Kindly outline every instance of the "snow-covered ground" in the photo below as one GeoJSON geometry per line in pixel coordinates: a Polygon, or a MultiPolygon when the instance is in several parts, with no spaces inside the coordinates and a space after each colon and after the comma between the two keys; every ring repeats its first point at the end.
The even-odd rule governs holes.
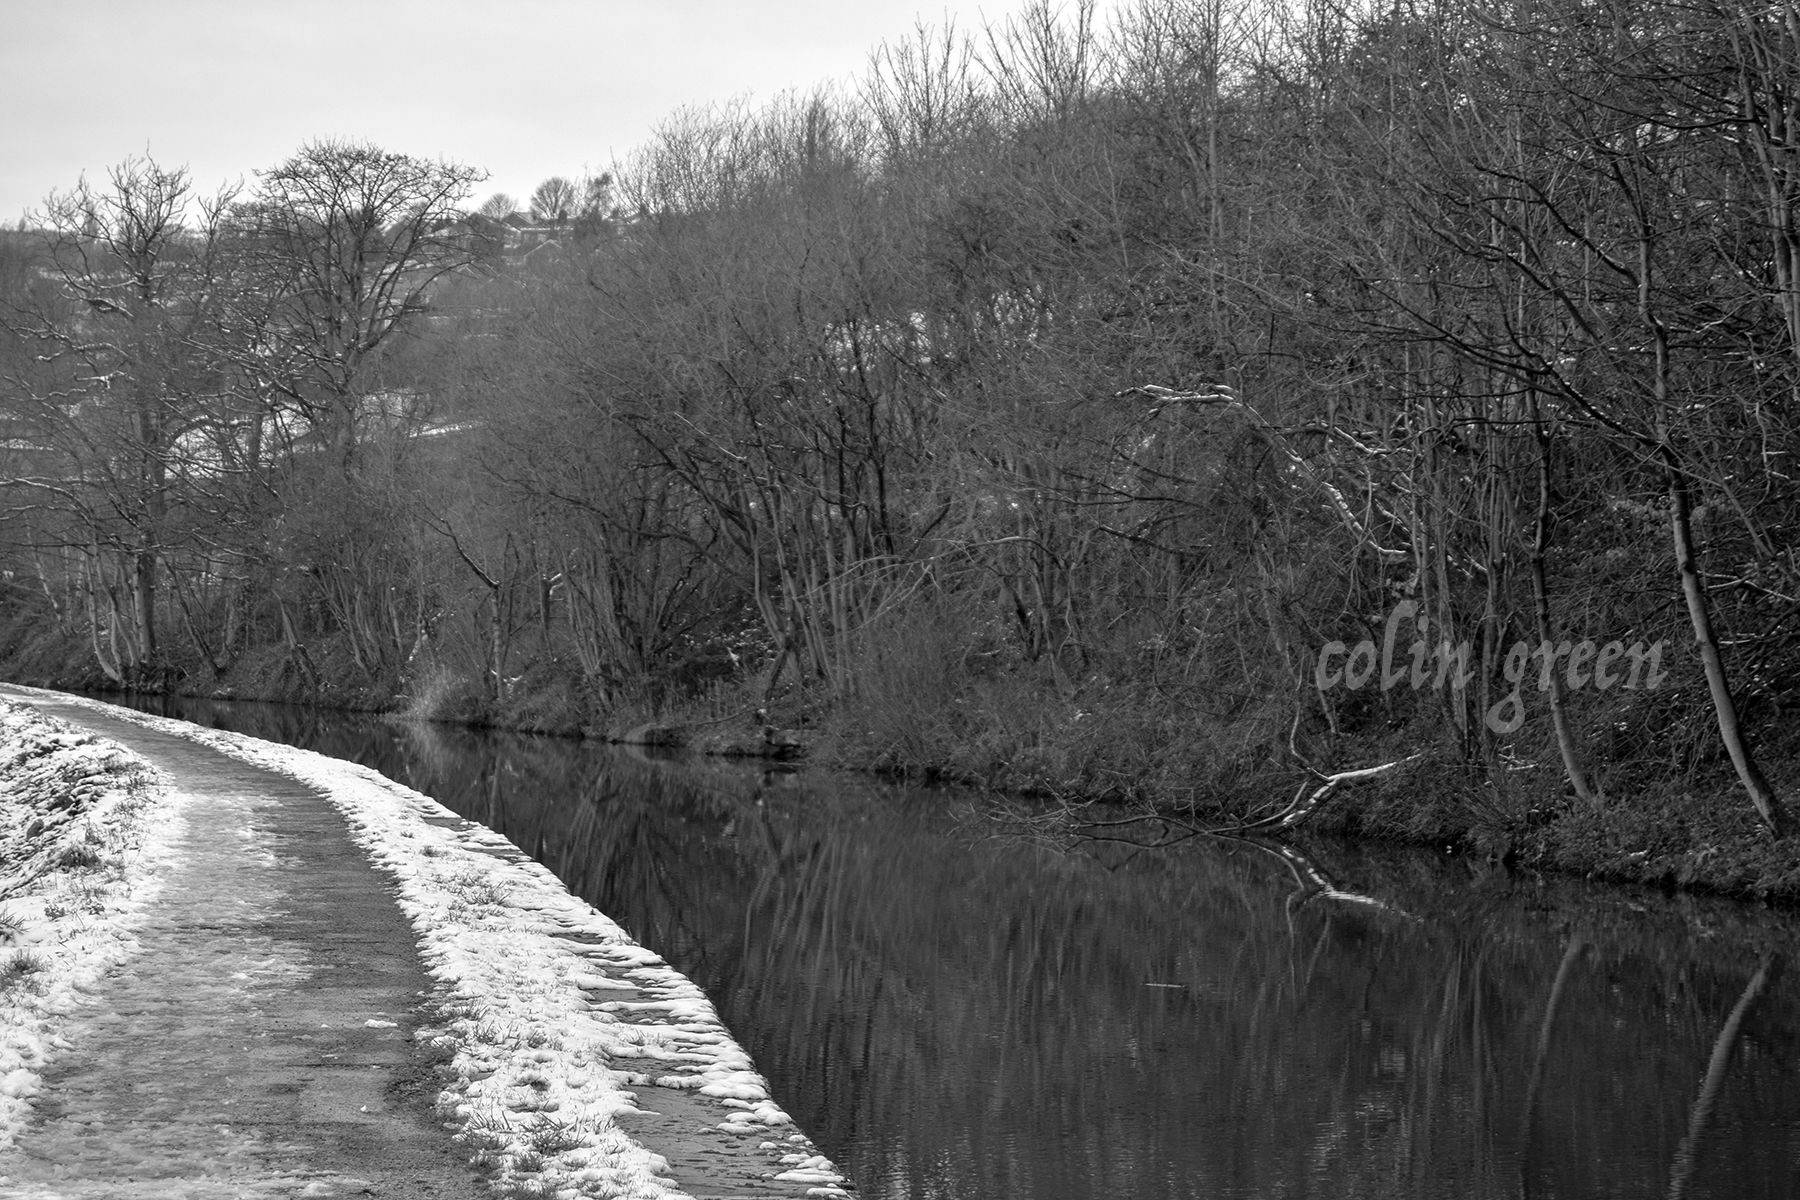
{"type": "MultiPolygon", "coordinates": [[[[355,764],[239,735],[107,707],[107,712],[196,741],[315,786],[345,814],[354,841],[397,878],[401,906],[413,923],[426,968],[442,987],[445,1020],[429,1036],[452,1061],[454,1079],[439,1104],[475,1157],[495,1172],[495,1185],[514,1194],[662,1199],[685,1195],[668,1176],[668,1164],[619,1129],[615,1117],[632,1109],[631,1087],[654,1085],[691,1089],[721,1101],[729,1115],[720,1128],[755,1139],[782,1167],[777,1177],[814,1196],[844,1196],[848,1185],[770,1098],[766,1084],[698,988],[498,835],[457,818],[435,801],[355,764]]],[[[91,916],[80,957],[94,965],[69,969],[70,983],[53,987],[43,967],[30,970],[43,1013],[19,1035],[1,1031],[8,1058],[0,1070],[27,1072],[3,1089],[30,1092],[29,1075],[53,1043],[43,1024],[68,1003],[64,992],[86,984],[129,951],[129,916],[153,891],[160,843],[142,833],[148,810],[179,803],[108,743],[55,729],[41,718],[0,701],[0,763],[15,758],[13,728],[35,745],[67,742],[65,766],[43,768],[22,788],[0,773],[0,797],[11,821],[13,794],[36,795],[65,781],[95,790],[111,808],[88,808],[120,826],[100,836],[117,842],[118,896],[83,902],[114,916],[91,916]],[[109,785],[80,785],[80,765],[109,785]],[[104,763],[122,764],[110,775],[97,772],[104,763]]],[[[70,925],[48,925],[47,901],[22,895],[4,905],[29,924],[23,949],[74,936],[70,925]]],[[[73,877],[84,890],[115,870],[110,865],[73,877]]],[[[7,841],[0,850],[15,879],[20,872],[7,841]]],[[[0,1023],[15,1024],[11,1010],[0,1010],[0,1023]]]]}
{"type": "Polygon", "coordinates": [[[138,915],[157,893],[178,825],[180,802],[148,764],[119,747],[0,698],[0,1152],[12,1145],[29,1115],[30,1102],[41,1086],[41,1071],[56,1051],[67,1047],[58,1034],[61,1018],[95,991],[102,976],[129,957],[137,943],[131,931],[138,915]]]}

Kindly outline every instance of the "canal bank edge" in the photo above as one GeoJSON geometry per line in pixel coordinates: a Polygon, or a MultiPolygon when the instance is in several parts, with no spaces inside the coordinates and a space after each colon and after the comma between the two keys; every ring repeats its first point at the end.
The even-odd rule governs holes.
{"type": "Polygon", "coordinates": [[[768,1095],[767,1086],[698,988],[502,838],[368,769],[323,756],[60,694],[9,688],[13,700],[53,699],[181,737],[317,788],[343,816],[351,838],[391,882],[437,990],[420,1036],[447,1065],[439,1112],[501,1194],[616,1197],[845,1196],[850,1186],[768,1095]]]}

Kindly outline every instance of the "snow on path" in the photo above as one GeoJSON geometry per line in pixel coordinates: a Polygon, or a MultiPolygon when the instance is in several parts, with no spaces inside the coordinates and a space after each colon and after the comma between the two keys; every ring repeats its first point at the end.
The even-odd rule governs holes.
{"type": "Polygon", "coordinates": [[[525,858],[504,838],[367,768],[318,754],[55,693],[41,693],[192,740],[315,787],[345,816],[353,841],[397,879],[400,906],[414,926],[425,967],[446,993],[446,1021],[437,1043],[454,1054],[455,1081],[439,1101],[447,1117],[461,1124],[460,1136],[512,1194],[656,1200],[687,1198],[670,1176],[670,1165],[618,1128],[617,1118],[635,1110],[630,1088],[645,1085],[690,1089],[719,1103],[728,1115],[719,1128],[755,1140],[774,1165],[772,1178],[806,1196],[846,1197],[849,1185],[770,1098],[766,1084],[697,986],[567,889],[549,870],[525,858]]]}
{"type": "Polygon", "coordinates": [[[181,801],[150,766],[116,745],[0,699],[0,1153],[12,1146],[27,1123],[44,1068],[56,1052],[69,1047],[59,1033],[66,1017],[93,995],[100,980],[137,950],[134,928],[164,884],[181,823],[181,801]]]}

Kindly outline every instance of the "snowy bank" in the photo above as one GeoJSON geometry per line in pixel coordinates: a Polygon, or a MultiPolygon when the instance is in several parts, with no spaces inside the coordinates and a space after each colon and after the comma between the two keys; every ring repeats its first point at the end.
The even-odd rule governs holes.
{"type": "Polygon", "coordinates": [[[353,840],[395,879],[400,905],[413,924],[425,967],[439,985],[440,1028],[422,1032],[449,1060],[455,1078],[438,1102],[475,1159],[492,1169],[497,1190],[518,1195],[618,1197],[645,1200],[683,1197],[664,1160],[628,1136],[616,1120],[636,1110],[631,1089],[650,1085],[691,1090],[721,1105],[720,1129],[747,1139],[769,1161],[771,1175],[813,1196],[845,1196],[849,1186],[769,1096],[768,1088],[699,988],[493,831],[464,821],[435,801],[356,764],[240,735],[86,702],[118,717],[182,736],[316,787],[345,815],[353,840]]]}
{"type": "Polygon", "coordinates": [[[138,946],[131,928],[160,887],[171,844],[179,828],[179,799],[148,764],[117,745],[0,698],[0,1152],[11,1146],[26,1124],[43,1069],[56,1050],[68,1048],[58,1033],[62,1017],[92,997],[102,976],[125,960],[138,946]]]}

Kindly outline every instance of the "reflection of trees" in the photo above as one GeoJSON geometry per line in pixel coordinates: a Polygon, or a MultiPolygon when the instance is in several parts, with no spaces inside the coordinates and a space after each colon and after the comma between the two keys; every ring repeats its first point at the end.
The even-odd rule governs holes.
{"type": "Polygon", "coordinates": [[[1675,1154],[1669,1189],[1670,1200],[1678,1200],[1687,1195],[1701,1150],[1747,1015],[1763,993],[1778,963],[1773,955],[1764,958],[1724,1022],[1714,1043],[1707,1070],[1693,1108],[1687,1132],[1675,1154]]]}
{"type": "Polygon", "coordinates": [[[1086,1198],[1099,1195],[1305,1197],[1652,1195],[1757,1197],[1789,1195],[1786,1126],[1800,1107],[1794,998],[1770,965],[1754,975],[1744,965],[1791,947],[1792,923],[1741,908],[1515,877],[1484,865],[1314,841],[1277,861],[1268,848],[1199,838],[1162,848],[995,837],[1002,820],[941,796],[855,781],[764,778],[749,770],[651,762],[559,740],[447,730],[257,706],[267,737],[278,724],[380,769],[499,829],[707,989],[791,1113],[872,1194],[1086,1198]],[[1381,904],[1322,902],[1318,882],[1381,904]]]}
{"type": "MultiPolygon", "coordinates": [[[[1071,1196],[1111,1193],[1143,1163],[1166,1173],[1134,1194],[1181,1195],[1216,1187],[1249,1195],[1301,1194],[1305,1178],[1332,1180],[1332,1195],[1516,1195],[1524,1108],[1542,1105],[1539,1152],[1523,1165],[1543,1194],[1590,1194],[1600,1168],[1649,1186],[1673,1114],[1641,1101],[1696,1051],[1707,1022],[1681,977],[1694,966],[1666,949],[1669,930],[1595,951],[1592,978],[1568,969],[1559,934],[1511,888],[1475,887],[1446,905],[1442,866],[1380,880],[1383,902],[1432,915],[1428,926],[1373,906],[1293,905],[1262,849],[1183,846],[1184,861],[1161,863],[1121,846],[1078,856],[1016,843],[1005,853],[944,838],[916,813],[776,811],[769,818],[789,867],[759,879],[745,927],[757,950],[723,986],[729,1021],[752,1020],[802,1061],[788,1066],[791,1105],[816,1096],[803,1118],[829,1145],[858,1147],[851,1166],[860,1179],[917,1178],[923,1164],[951,1161],[973,1194],[1071,1196]],[[899,1135],[901,1112],[941,1108],[942,1120],[899,1135]],[[1540,1055],[1552,1019],[1564,1054],[1540,1055]]],[[[1317,878],[1352,878],[1356,873],[1310,863],[1317,878]]]]}
{"type": "MultiPolygon", "coordinates": [[[[1520,1161],[1522,1166],[1530,1164],[1533,1140],[1536,1133],[1538,1104],[1557,1018],[1570,976],[1587,945],[1579,934],[1571,934],[1551,985],[1540,1023],[1536,1049],[1532,1059],[1523,1108],[1520,1161]]],[[[1530,1195],[1530,1178],[1528,1173],[1521,1179],[1521,1193],[1530,1195]]]]}

